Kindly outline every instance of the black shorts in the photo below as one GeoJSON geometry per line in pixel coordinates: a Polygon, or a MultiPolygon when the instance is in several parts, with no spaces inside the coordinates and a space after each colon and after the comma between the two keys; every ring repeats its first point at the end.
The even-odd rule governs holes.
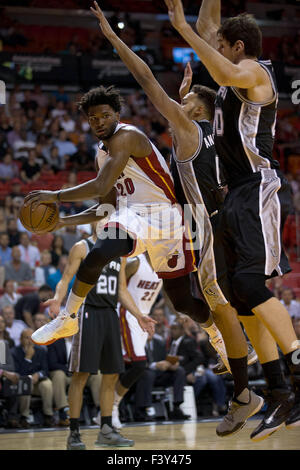
{"type": "Polygon", "coordinates": [[[109,308],[96,308],[85,304],[80,310],[79,315],[79,332],[73,337],[69,368],[70,372],[86,372],[97,375],[98,369],[104,374],[115,374],[124,372],[124,366],[122,352],[120,330],[119,319],[116,310],[109,308]]]}
{"type": "Polygon", "coordinates": [[[230,189],[225,201],[221,215],[220,230],[223,235],[224,251],[226,259],[226,263],[230,278],[242,274],[264,274],[266,279],[287,273],[291,270],[282,246],[282,234],[284,223],[292,208],[291,188],[288,182],[278,170],[262,170],[261,172],[253,174],[249,179],[239,186],[230,189]]]}

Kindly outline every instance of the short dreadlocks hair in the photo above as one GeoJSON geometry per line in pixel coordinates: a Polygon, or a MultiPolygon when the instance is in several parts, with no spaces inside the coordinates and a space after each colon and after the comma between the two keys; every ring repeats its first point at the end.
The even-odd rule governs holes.
{"type": "Polygon", "coordinates": [[[216,92],[212,89],[202,85],[194,84],[190,92],[196,93],[198,97],[204,104],[209,116],[209,118],[210,122],[214,118],[215,106],[216,92]]]}
{"type": "Polygon", "coordinates": [[[254,18],[251,14],[244,13],[234,17],[228,18],[219,29],[218,33],[233,46],[237,40],[243,41],[245,49],[245,54],[248,56],[255,57],[259,58],[262,54],[262,35],[261,31],[254,18]]]}
{"type": "Polygon", "coordinates": [[[105,104],[109,105],[116,112],[120,112],[124,101],[120,94],[120,91],[116,89],[113,85],[106,88],[102,85],[98,87],[90,90],[83,95],[78,103],[78,109],[88,115],[89,107],[105,104]]]}

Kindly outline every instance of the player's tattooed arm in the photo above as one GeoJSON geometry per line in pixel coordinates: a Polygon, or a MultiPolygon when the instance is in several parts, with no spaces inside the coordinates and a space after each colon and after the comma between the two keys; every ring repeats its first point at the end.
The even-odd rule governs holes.
{"type": "Polygon", "coordinates": [[[203,0],[200,8],[198,18],[196,24],[196,28],[200,37],[217,50],[217,33],[221,25],[221,0],[203,0]]]}

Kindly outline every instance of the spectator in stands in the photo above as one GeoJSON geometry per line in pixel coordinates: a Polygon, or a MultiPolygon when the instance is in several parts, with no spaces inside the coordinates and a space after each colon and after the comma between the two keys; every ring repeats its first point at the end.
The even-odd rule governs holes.
{"type": "Polygon", "coordinates": [[[4,199],[3,210],[4,208],[4,213],[7,219],[8,218],[12,217],[12,199],[13,199],[11,195],[9,194],[7,194],[4,199]]]}
{"type": "Polygon", "coordinates": [[[56,173],[59,171],[64,169],[65,167],[65,162],[63,158],[59,154],[59,150],[58,146],[53,145],[50,149],[50,154],[48,160],[48,162],[54,172],[56,173]]]}
{"type": "Polygon", "coordinates": [[[12,156],[10,153],[6,153],[6,155],[5,155],[0,163],[0,181],[1,179],[4,183],[5,182],[18,177],[19,173],[18,167],[14,161],[13,162],[12,156]]]}
{"type": "Polygon", "coordinates": [[[75,186],[79,184],[78,183],[77,172],[75,171],[70,171],[68,174],[67,181],[62,187],[62,189],[67,189],[75,186]]]}
{"type": "Polygon", "coordinates": [[[12,217],[11,216],[8,220],[7,231],[9,238],[9,246],[12,247],[20,244],[20,233],[18,229],[18,226],[16,218],[12,217]]]}
{"type": "Polygon", "coordinates": [[[77,151],[77,147],[69,140],[68,139],[67,134],[65,130],[61,130],[59,133],[59,138],[54,141],[55,146],[59,147],[58,148],[58,153],[60,157],[66,161],[67,160],[66,156],[69,157],[76,153],[77,151]]]}
{"type": "MultiPolygon", "coordinates": [[[[63,255],[61,256],[60,256],[58,264],[57,269],[54,273],[49,275],[47,279],[47,283],[51,288],[51,289],[55,290],[56,286],[61,279],[65,268],[67,263],[68,257],[67,255],[63,255]]],[[[71,286],[71,282],[69,287],[70,288],[71,286]]]]}
{"type": "Polygon", "coordinates": [[[41,303],[43,303],[47,300],[52,296],[53,292],[50,286],[46,284],[40,287],[37,292],[29,293],[25,295],[20,299],[18,301],[15,307],[16,318],[21,319],[29,326],[34,329],[34,324],[33,319],[34,315],[40,311],[41,303]]]}
{"type": "Polygon", "coordinates": [[[70,157],[70,161],[72,164],[72,168],[76,169],[78,171],[95,171],[95,168],[94,161],[93,157],[89,151],[86,142],[79,142],[77,146],[79,150],[70,157]]]}
{"type": "Polygon", "coordinates": [[[58,85],[58,90],[53,92],[53,95],[56,99],[57,103],[61,102],[65,104],[68,104],[70,99],[69,98],[68,94],[65,91],[63,86],[61,84],[59,87],[58,85]]]}
{"type": "Polygon", "coordinates": [[[14,342],[14,346],[19,346],[20,342],[20,338],[22,331],[28,326],[21,320],[15,319],[15,311],[13,306],[12,305],[8,305],[3,307],[2,311],[2,315],[5,321],[6,326],[6,330],[7,330],[11,338],[14,342]]]}
{"type": "MultiPolygon", "coordinates": [[[[6,328],[6,325],[4,317],[1,314],[0,316],[0,341],[6,341],[8,345],[9,350],[10,349],[15,346],[14,342],[6,328]]],[[[0,367],[1,369],[1,364],[0,367]]]]}
{"type": "Polygon", "coordinates": [[[49,276],[50,275],[55,273],[56,272],[56,268],[55,267],[51,265],[51,254],[49,250],[44,250],[41,254],[40,266],[36,267],[35,272],[35,283],[38,287],[45,284],[49,276]]]}
{"type": "Polygon", "coordinates": [[[33,318],[34,330],[36,330],[44,325],[49,321],[45,313],[38,312],[40,313],[36,313],[33,318]]]}
{"type": "Polygon", "coordinates": [[[165,342],[168,338],[170,333],[169,328],[165,314],[163,308],[159,307],[154,307],[153,312],[152,310],[151,317],[157,322],[155,325],[155,333],[154,338],[160,339],[165,342]]]}
{"type": "Polygon", "coordinates": [[[64,112],[66,113],[61,117],[60,121],[60,125],[62,129],[64,129],[67,133],[71,133],[74,132],[76,124],[75,123],[75,122],[70,116],[68,112],[64,112]]]}
{"type": "Polygon", "coordinates": [[[47,94],[42,92],[41,87],[40,85],[36,85],[35,84],[34,89],[31,95],[31,99],[37,103],[39,108],[45,108],[48,106],[49,100],[47,94]]]}
{"type": "Polygon", "coordinates": [[[186,384],[186,377],[185,370],[178,362],[172,364],[166,360],[167,354],[165,342],[150,335],[147,341],[146,350],[148,366],[144,373],[136,383],[135,400],[135,420],[140,421],[150,420],[146,410],[152,406],[152,388],[157,386],[168,387],[173,386],[174,402],[173,401],[174,408],[173,415],[174,419],[187,419],[189,417],[183,413],[179,407],[183,400],[184,385],[186,384]]]}
{"type": "Polygon", "coordinates": [[[53,233],[49,232],[42,234],[31,234],[31,242],[36,245],[40,252],[41,253],[44,251],[50,251],[54,238],[54,237],[53,233]]]}
{"type": "Polygon", "coordinates": [[[13,148],[13,147],[15,143],[16,142],[21,139],[21,133],[22,127],[21,129],[21,124],[20,120],[15,120],[13,123],[13,128],[7,134],[7,140],[9,147],[13,148]]]}
{"type": "Polygon", "coordinates": [[[0,263],[1,265],[5,265],[7,263],[11,262],[12,258],[12,250],[10,246],[9,248],[9,237],[7,233],[2,232],[0,235],[0,263]]]}
{"type": "Polygon", "coordinates": [[[29,265],[29,264],[21,261],[21,252],[19,246],[12,246],[12,258],[11,262],[4,264],[5,270],[5,280],[13,280],[18,283],[19,286],[33,286],[33,277],[32,270],[29,265]]]}
{"type": "MultiPolygon", "coordinates": [[[[34,149],[35,145],[34,141],[33,141],[28,138],[26,130],[22,129],[21,129],[18,137],[15,141],[12,146],[14,154],[14,159],[19,159],[25,163],[28,158],[29,154],[29,150],[34,149]]],[[[22,177],[22,172],[21,175],[22,177]]]]}
{"type": "Polygon", "coordinates": [[[298,340],[300,340],[300,318],[298,317],[294,317],[293,319],[293,323],[294,329],[296,333],[298,340]]]}
{"type": "Polygon", "coordinates": [[[18,404],[16,396],[12,396],[5,398],[3,397],[1,392],[3,384],[3,379],[9,381],[13,384],[17,384],[19,380],[19,375],[15,373],[15,368],[14,361],[12,355],[10,351],[10,346],[7,340],[7,333],[5,330],[5,323],[3,318],[0,314],[0,340],[5,341],[5,362],[1,364],[1,356],[0,359],[0,398],[3,400],[8,414],[6,422],[0,424],[1,427],[3,425],[7,428],[16,428],[20,427],[17,417],[17,406],[18,404]]]}
{"type": "MultiPolygon", "coordinates": [[[[0,207],[0,233],[7,232],[7,219],[5,215],[5,212],[3,207],[0,207]]],[[[1,260],[0,262],[1,264],[1,260]]]]}
{"type": "Polygon", "coordinates": [[[36,111],[38,106],[37,102],[33,99],[32,98],[32,94],[30,90],[25,90],[24,93],[24,98],[21,103],[21,106],[28,118],[30,110],[35,111],[36,111]]]}
{"type": "Polygon", "coordinates": [[[40,178],[40,175],[41,167],[37,161],[36,157],[36,153],[35,149],[30,149],[28,152],[28,160],[25,161],[22,166],[20,174],[22,179],[24,183],[30,183],[36,181],[40,178]]]}
{"type": "Polygon", "coordinates": [[[12,198],[13,199],[16,197],[24,197],[24,194],[22,190],[22,183],[20,179],[18,178],[16,178],[11,181],[11,190],[10,195],[12,198]]]}
{"type": "Polygon", "coordinates": [[[37,247],[31,244],[31,242],[29,236],[27,232],[22,232],[20,236],[20,245],[18,245],[21,253],[21,260],[24,262],[28,263],[34,271],[35,267],[39,265],[40,261],[40,253],[37,247]]]}
{"type": "MultiPolygon", "coordinates": [[[[48,377],[48,361],[46,351],[32,342],[31,337],[33,330],[26,328],[21,335],[21,344],[12,350],[12,352],[15,363],[16,370],[20,375],[25,376],[31,375],[33,388],[32,391],[32,395],[38,395],[42,397],[44,420],[44,427],[53,427],[55,423],[54,424],[52,401],[53,403],[53,389],[51,380],[48,377]]],[[[31,396],[20,396],[20,412],[23,425],[27,423],[29,428],[28,418],[30,410],[30,402],[31,396]]]]}
{"type": "Polygon", "coordinates": [[[48,360],[49,374],[52,381],[53,389],[54,403],[59,412],[59,426],[69,426],[69,421],[67,413],[68,402],[67,397],[67,387],[71,381],[71,375],[68,371],[68,358],[67,343],[71,343],[68,338],[63,338],[48,346],[48,360]]]}
{"type": "Polygon", "coordinates": [[[0,311],[1,309],[2,311],[5,306],[12,306],[14,307],[17,302],[21,297],[21,296],[22,295],[17,293],[17,286],[15,282],[15,281],[8,279],[4,281],[4,285],[3,286],[4,290],[3,294],[0,298],[0,311]]]}
{"type": "Polygon", "coordinates": [[[54,239],[52,245],[51,251],[51,255],[52,259],[51,264],[56,267],[58,266],[59,258],[63,255],[68,255],[68,251],[65,249],[64,245],[64,241],[61,235],[54,235],[54,239]]]}
{"type": "MultiPolygon", "coordinates": [[[[64,247],[67,251],[68,252],[70,251],[74,244],[78,242],[80,238],[77,232],[77,226],[67,226],[64,233],[62,233],[63,243],[64,241],[64,247]]],[[[73,211],[69,212],[72,214],[75,214],[80,212],[86,208],[84,205],[83,207],[79,201],[78,205],[74,204],[73,211]],[[76,210],[77,206],[78,208],[77,212],[76,210]],[[78,207],[79,204],[80,207],[78,207]]]]}
{"type": "Polygon", "coordinates": [[[281,302],[285,307],[288,311],[291,318],[300,318],[300,302],[299,302],[295,300],[295,296],[292,288],[284,288],[282,292],[281,298],[281,302]]]}

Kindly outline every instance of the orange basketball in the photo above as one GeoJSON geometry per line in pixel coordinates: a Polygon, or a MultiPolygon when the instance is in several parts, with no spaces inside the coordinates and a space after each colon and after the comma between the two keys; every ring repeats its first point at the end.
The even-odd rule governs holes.
{"type": "Polygon", "coordinates": [[[59,212],[57,204],[53,203],[41,203],[33,210],[31,204],[25,207],[24,205],[21,207],[19,216],[22,224],[25,228],[31,232],[35,233],[40,234],[46,233],[52,230],[56,225],[59,219],[59,212]]]}

